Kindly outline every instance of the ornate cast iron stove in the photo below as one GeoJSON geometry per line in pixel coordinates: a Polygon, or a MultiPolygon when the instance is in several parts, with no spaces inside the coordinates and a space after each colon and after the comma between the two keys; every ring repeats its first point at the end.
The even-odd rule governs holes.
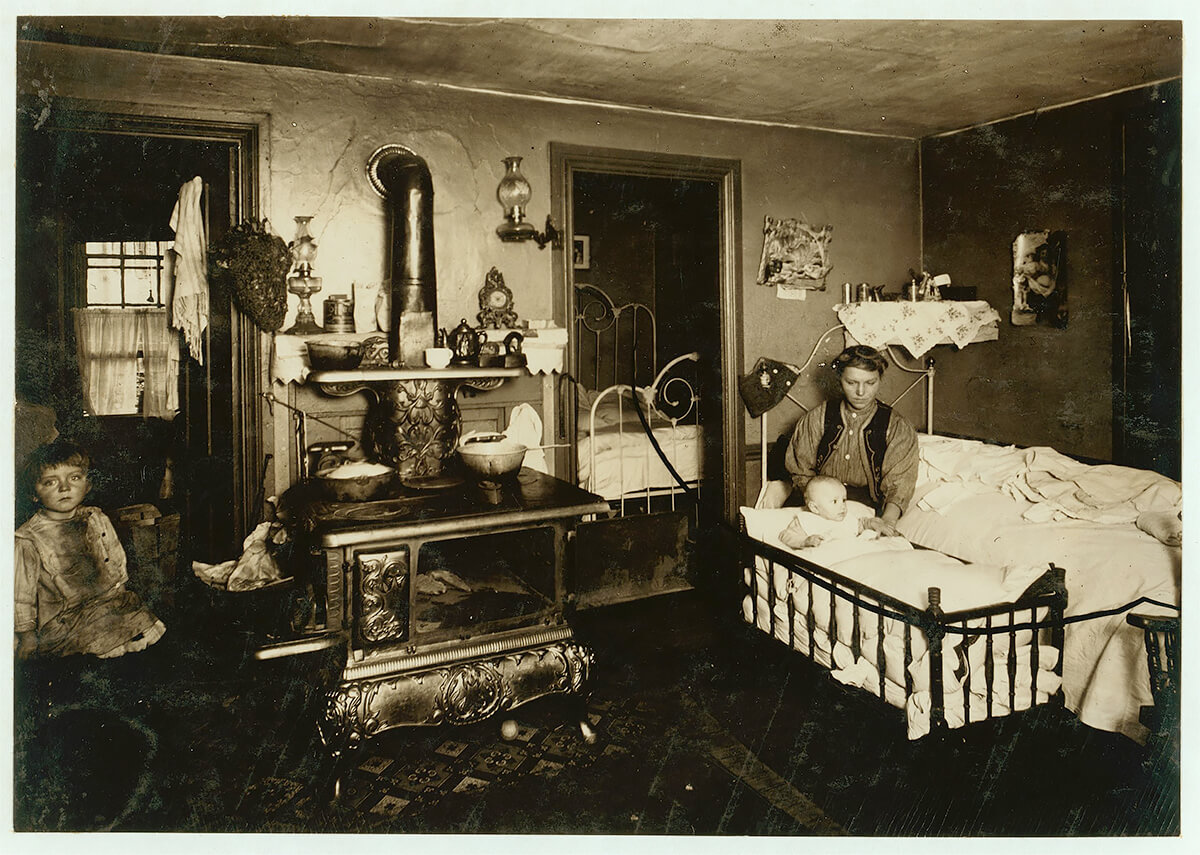
{"type": "MultiPolygon", "coordinates": [[[[574,556],[574,530],[581,517],[609,512],[607,504],[599,497],[550,476],[524,468],[495,494],[469,482],[441,490],[420,491],[401,488],[398,495],[370,503],[338,503],[321,500],[311,482],[300,482],[282,501],[296,540],[318,558],[325,584],[324,638],[345,646],[346,658],[341,677],[329,695],[321,736],[335,754],[383,731],[399,726],[473,722],[555,692],[583,699],[593,659],[590,650],[575,640],[567,620],[567,579],[574,556]]],[[[295,651],[312,642],[303,640],[261,650],[262,659],[295,651]]]]}

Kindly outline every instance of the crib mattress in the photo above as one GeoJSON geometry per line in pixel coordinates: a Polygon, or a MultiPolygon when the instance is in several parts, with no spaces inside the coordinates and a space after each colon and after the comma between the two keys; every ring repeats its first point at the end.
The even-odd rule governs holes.
{"type": "MultiPolygon", "coordinates": [[[[756,557],[753,580],[745,567],[750,592],[743,599],[743,619],[828,667],[836,680],[865,689],[906,711],[909,738],[919,738],[930,730],[931,698],[928,644],[919,630],[895,618],[880,617],[861,608],[857,623],[852,602],[832,596],[800,575],[760,557],[756,557]],[[909,645],[912,659],[906,682],[904,646],[909,645]],[[880,662],[886,679],[880,687],[880,662]],[[856,633],[859,655],[852,652],[856,633]]],[[[837,553],[822,550],[789,551],[777,538],[795,513],[788,509],[758,510],[742,509],[749,536],[805,558],[918,609],[928,608],[928,588],[939,587],[944,611],[951,612],[1015,601],[1046,567],[1034,564],[1006,567],[980,563],[969,564],[933,550],[915,550],[903,539],[886,538],[858,543],[858,548],[839,543],[837,553]]],[[[948,636],[944,644],[942,675],[947,725],[954,727],[1046,702],[1059,688],[1057,648],[1038,643],[1036,692],[1030,663],[1035,637],[1029,630],[994,635],[991,653],[979,637],[948,636]],[[1011,687],[1008,677],[1010,653],[1017,665],[1011,687]]],[[[966,626],[981,627],[985,622],[975,619],[966,626]]],[[[1040,609],[1038,619],[1048,616],[1040,609]]]]}

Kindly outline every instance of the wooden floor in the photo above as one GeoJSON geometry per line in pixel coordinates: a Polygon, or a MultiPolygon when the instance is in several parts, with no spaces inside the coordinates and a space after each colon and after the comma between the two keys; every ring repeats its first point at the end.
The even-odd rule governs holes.
{"type": "Polygon", "coordinates": [[[319,679],[329,663],[292,661],[265,672],[222,645],[211,614],[173,615],[167,638],[153,649],[110,663],[20,674],[14,778],[16,828],[50,830],[673,834],[716,836],[1080,836],[1175,835],[1180,826],[1178,765],[1125,739],[1085,728],[1062,709],[1041,710],[963,729],[944,741],[907,741],[902,715],[859,691],[845,688],[774,641],[741,625],[730,605],[697,590],[580,612],[574,623],[597,657],[591,708],[602,737],[592,757],[577,749],[551,704],[533,703],[510,714],[526,733],[539,733],[541,754],[511,751],[499,737],[498,722],[387,733],[336,768],[326,761],[312,725],[323,704],[319,679]],[[500,752],[529,758],[525,765],[472,777],[477,786],[417,797],[391,771],[424,756],[442,769],[448,742],[490,757],[500,752]],[[353,798],[330,802],[324,794],[334,774],[356,776],[362,790],[353,798]],[[277,794],[271,810],[263,795],[277,794]]]}

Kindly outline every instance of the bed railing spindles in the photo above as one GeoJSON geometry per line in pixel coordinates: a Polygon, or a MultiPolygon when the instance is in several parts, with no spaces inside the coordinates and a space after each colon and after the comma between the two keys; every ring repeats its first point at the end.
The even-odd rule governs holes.
{"type": "Polygon", "coordinates": [[[904,642],[904,647],[903,670],[905,682],[905,695],[906,699],[912,695],[913,691],[913,682],[910,669],[913,661],[912,646],[912,625],[905,621],[903,630],[904,642]]]}
{"type": "Polygon", "coordinates": [[[1016,711],[1016,693],[1015,689],[1017,669],[1016,640],[1016,631],[1012,628],[1016,623],[1017,614],[1015,610],[1009,613],[1010,628],[1008,633],[1009,643],[1007,662],[1009,705],[1010,713],[1016,711]]]}
{"type": "MultiPolygon", "coordinates": [[[[1037,698],[1037,686],[1039,667],[1039,641],[1037,631],[1031,631],[1030,665],[1031,673],[1031,707],[1036,704],[1037,698]]],[[[1036,607],[1030,608],[1030,622],[1036,625],[1038,617],[1038,611],[1036,607]]]]}
{"type": "MultiPolygon", "coordinates": [[[[958,644],[962,645],[963,651],[961,665],[963,671],[962,680],[962,691],[963,717],[964,723],[971,723],[970,705],[971,683],[972,674],[970,667],[968,636],[965,634],[960,636],[958,644]]],[[[960,628],[966,629],[969,622],[965,620],[960,623],[960,628]]]]}
{"type": "Polygon", "coordinates": [[[859,659],[861,654],[860,633],[860,611],[858,603],[854,602],[852,605],[852,626],[851,649],[852,654],[855,660],[859,659]]]}
{"type": "Polygon", "coordinates": [[[837,584],[832,584],[829,589],[829,607],[830,611],[829,624],[827,628],[831,657],[838,641],[837,624],[837,584]]]}
{"type": "Polygon", "coordinates": [[[877,620],[876,637],[877,641],[876,648],[876,659],[878,664],[879,676],[879,697],[886,700],[886,672],[887,668],[885,647],[884,643],[885,629],[884,617],[881,611],[877,616],[877,620]]]}
{"type": "Polygon", "coordinates": [[[816,622],[814,610],[814,589],[811,581],[806,580],[806,586],[807,600],[805,621],[808,641],[808,652],[811,657],[815,658],[815,622],[816,622]]]}
{"type": "Polygon", "coordinates": [[[941,595],[939,588],[930,586],[928,590],[928,607],[925,613],[926,623],[924,630],[928,640],[929,651],[931,705],[930,724],[931,730],[945,731],[946,727],[943,670],[943,653],[942,644],[945,633],[943,621],[944,613],[940,604],[941,595]]]}
{"type": "MultiPolygon", "coordinates": [[[[984,671],[986,695],[986,709],[987,717],[991,718],[993,713],[994,667],[993,657],[994,653],[994,644],[993,635],[989,632],[985,637],[985,650],[984,671]]],[[[988,615],[985,622],[985,628],[991,630],[993,623],[992,615],[988,615]]]]}

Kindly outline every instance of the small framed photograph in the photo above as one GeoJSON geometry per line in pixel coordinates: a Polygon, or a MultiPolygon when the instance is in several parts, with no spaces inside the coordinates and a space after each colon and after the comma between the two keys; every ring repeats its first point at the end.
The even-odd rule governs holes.
{"type": "Polygon", "coordinates": [[[589,236],[583,235],[575,235],[572,240],[573,262],[574,269],[581,270],[586,270],[590,268],[590,240],[589,236]]]}

